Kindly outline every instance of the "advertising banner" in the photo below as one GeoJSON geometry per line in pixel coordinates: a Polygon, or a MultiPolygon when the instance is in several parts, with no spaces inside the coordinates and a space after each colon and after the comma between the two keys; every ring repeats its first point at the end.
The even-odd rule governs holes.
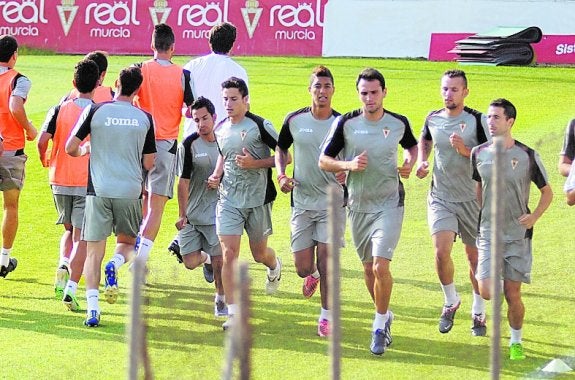
{"type": "Polygon", "coordinates": [[[237,26],[238,34],[233,55],[273,55],[321,56],[323,33],[325,0],[247,0],[155,0],[0,0],[0,34],[11,34],[23,45],[66,53],[85,53],[92,50],[105,50],[112,54],[139,54],[146,55],[150,53],[150,37],[155,24],[166,23],[173,28],[176,38],[176,54],[197,55],[209,53],[208,34],[211,27],[222,21],[230,22],[237,26]]]}

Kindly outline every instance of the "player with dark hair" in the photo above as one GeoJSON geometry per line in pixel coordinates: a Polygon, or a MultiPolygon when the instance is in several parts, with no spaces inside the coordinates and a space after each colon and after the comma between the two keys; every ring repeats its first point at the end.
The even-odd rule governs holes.
{"type": "Polygon", "coordinates": [[[393,283],[390,266],[393,255],[399,240],[403,220],[405,192],[400,177],[407,179],[417,158],[417,143],[408,120],[406,117],[383,108],[383,100],[386,95],[385,79],[380,72],[370,67],[362,71],[357,78],[356,85],[362,108],[343,115],[335,120],[319,160],[320,169],[332,172],[348,171],[347,184],[349,191],[348,215],[355,248],[363,265],[365,284],[375,306],[375,316],[372,328],[372,337],[370,349],[373,354],[382,355],[392,342],[391,327],[393,316],[389,306],[393,283]],[[404,161],[401,167],[397,166],[398,144],[404,149],[404,161]]]}
{"type": "MultiPolygon", "coordinates": [[[[95,62],[99,70],[99,81],[93,96],[93,101],[96,103],[113,100],[114,96],[114,92],[112,88],[108,86],[104,86],[104,80],[107,73],[108,63],[108,58],[107,60],[108,53],[104,51],[93,51],[87,54],[84,58],[95,62]]],[[[77,89],[73,89],[66,97],[65,100],[66,100],[78,97],[79,93],[77,89]]]]}
{"type": "Polygon", "coordinates": [[[75,67],[73,83],[79,95],[56,106],[48,112],[39,137],[37,145],[41,163],[45,167],[49,168],[49,181],[58,215],[57,224],[64,225],[64,232],[60,240],[60,258],[56,274],[55,287],[56,297],[63,301],[70,310],[77,310],[79,305],[75,294],[81,277],[86,256],[86,242],[81,240],[81,235],[85,204],[86,188],[88,181],[88,156],[72,157],[66,154],[65,147],[66,142],[83,109],[93,104],[92,98],[99,81],[99,70],[97,65],[94,61],[85,59],[77,63],[75,67]],[[48,147],[51,140],[51,150],[48,157],[48,147]]]}
{"type": "Polygon", "coordinates": [[[215,226],[216,208],[218,196],[216,188],[207,186],[207,180],[214,170],[219,156],[214,130],[216,116],[214,106],[210,100],[200,96],[191,106],[191,116],[196,125],[196,131],[186,138],[179,146],[180,176],[178,187],[179,218],[176,223],[176,227],[180,232],[182,260],[186,268],[191,270],[201,265],[211,265],[216,288],[214,312],[216,316],[227,316],[227,309],[221,277],[222,262],[222,253],[215,226]]]}
{"type": "Polygon", "coordinates": [[[16,63],[18,59],[18,44],[16,39],[9,35],[0,35],[0,190],[3,194],[2,249],[0,253],[0,277],[4,278],[17,267],[17,261],[11,254],[18,227],[19,196],[23,186],[25,174],[25,163],[28,157],[24,152],[26,140],[31,141],[35,139],[38,132],[28,119],[24,105],[27,99],[31,86],[30,80],[14,69],[16,63]]]}
{"type": "Polygon", "coordinates": [[[561,151],[558,165],[559,171],[561,175],[567,177],[571,170],[572,164],[575,159],[575,119],[572,119],[568,124],[565,131],[564,140],[563,146],[561,151]]]}
{"type": "Polygon", "coordinates": [[[492,204],[494,197],[503,197],[502,204],[504,209],[496,211],[502,213],[502,246],[503,266],[502,271],[504,295],[508,305],[507,317],[510,325],[510,360],[526,359],[522,344],[522,329],[525,312],[525,308],[521,298],[521,283],[531,283],[532,245],[533,227],[551,203],[553,195],[544,167],[537,153],[512,137],[511,131],[516,119],[516,110],[512,103],[505,99],[496,99],[490,103],[487,115],[490,136],[502,138],[504,147],[501,159],[502,172],[498,174],[498,180],[503,182],[503,192],[499,194],[493,193],[493,165],[495,154],[494,143],[488,142],[473,148],[471,155],[473,178],[477,183],[477,196],[481,205],[481,212],[477,244],[479,251],[478,265],[476,275],[481,296],[486,299],[490,299],[491,281],[500,281],[499,276],[489,272],[491,268],[492,204]],[[532,212],[529,208],[530,182],[535,183],[541,194],[537,206],[532,212]]]}
{"type": "MultiPolygon", "coordinates": [[[[141,198],[143,177],[142,167],[147,170],[153,168],[156,149],[152,116],[131,104],[143,80],[142,72],[137,66],[121,70],[117,84],[118,97],[112,102],[98,103],[85,109],[66,143],[66,152],[74,157],[90,153],[89,172],[83,232],[83,237],[87,244],[87,257],[85,265],[86,294],[87,298],[87,316],[84,324],[90,327],[98,326],[100,322],[99,291],[102,261],[104,257],[107,237],[114,231],[116,235],[115,257],[120,255],[124,260],[132,254],[142,218],[142,202],[141,198]],[[80,143],[89,135],[91,144],[87,148],[80,143]]],[[[111,284],[106,277],[105,297],[108,303],[115,303],[118,293],[116,284],[111,284]]]]}
{"type": "Polygon", "coordinates": [[[248,111],[248,88],[243,79],[232,77],[222,83],[222,97],[228,116],[215,131],[220,152],[216,168],[207,181],[210,188],[219,188],[219,196],[216,215],[216,228],[221,245],[223,258],[222,279],[230,317],[223,325],[224,330],[233,323],[233,316],[238,312],[234,296],[234,268],[240,252],[241,238],[244,228],[248,235],[250,248],[255,261],[267,266],[266,294],[273,294],[277,290],[281,277],[281,261],[267,243],[272,232],[271,208],[276,196],[276,192],[271,176],[271,169],[274,165],[274,156],[269,152],[277,146],[277,133],[270,122],[248,111]]]}
{"type": "MultiPolygon", "coordinates": [[[[339,185],[334,173],[327,172],[320,170],[317,164],[321,151],[321,146],[330,129],[332,123],[340,114],[331,108],[331,100],[335,90],[333,76],[326,66],[317,66],[312,72],[308,89],[311,96],[311,106],[302,108],[287,115],[279,135],[275,158],[279,185],[282,192],[291,194],[291,247],[297,274],[304,279],[302,293],[307,298],[312,297],[319,283],[321,298],[321,308],[317,331],[320,338],[329,335],[329,322],[331,318],[328,307],[327,254],[328,233],[327,190],[329,185],[339,185]],[[288,149],[294,144],[294,168],[292,178],[286,174],[286,167],[291,158],[288,149]]],[[[342,236],[345,230],[345,211],[343,197],[343,189],[340,185],[339,202],[341,206],[335,222],[342,236]]]]}
{"type": "Polygon", "coordinates": [[[484,115],[477,111],[465,106],[464,102],[469,92],[465,73],[460,70],[449,70],[442,75],[440,92],[445,106],[427,115],[419,143],[419,164],[416,174],[418,178],[425,178],[429,172],[428,159],[433,149],[434,156],[433,178],[428,198],[428,222],[435,252],[435,265],[444,295],[444,304],[439,322],[439,333],[448,333],[453,326],[455,314],[461,303],[454,281],[454,266],[451,254],[456,236],[459,235],[464,245],[469,265],[469,276],[473,289],[473,301],[471,313],[472,322],[471,331],[474,336],[486,336],[486,322],[485,304],[479,293],[475,272],[477,265],[477,252],[476,241],[479,207],[475,194],[475,187],[470,174],[469,159],[471,148],[487,141],[486,123],[484,115]]]}
{"type": "MultiPolygon", "coordinates": [[[[184,103],[187,107],[194,101],[189,84],[189,72],[178,65],[171,62],[175,47],[175,38],[171,27],[165,24],[159,24],[154,27],[151,46],[155,57],[140,64],[143,77],[143,81],[139,92],[135,99],[135,104],[152,115],[154,123],[157,152],[155,164],[147,173],[144,195],[144,220],[140,233],[137,255],[147,261],[160,228],[162,217],[166,203],[173,195],[176,166],[177,140],[179,133],[179,127],[182,115],[181,110],[184,103]]],[[[110,283],[117,284],[117,270],[123,264],[122,257],[114,257],[106,266],[106,275],[110,283]]]]}

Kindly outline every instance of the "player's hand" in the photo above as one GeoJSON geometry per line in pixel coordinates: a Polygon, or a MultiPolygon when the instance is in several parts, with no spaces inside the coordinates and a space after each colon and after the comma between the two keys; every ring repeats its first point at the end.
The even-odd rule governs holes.
{"type": "Polygon", "coordinates": [[[185,217],[181,217],[176,221],[175,226],[178,230],[182,230],[187,223],[187,217],[183,216],[185,217]]]}
{"type": "Polygon", "coordinates": [[[252,155],[251,155],[245,147],[241,150],[243,151],[243,155],[236,155],[235,160],[237,165],[242,169],[253,169],[257,168],[256,161],[252,155]]]}
{"type": "Polygon", "coordinates": [[[426,161],[422,161],[418,166],[416,173],[416,176],[421,179],[425,178],[428,175],[429,171],[429,163],[426,161]]]}
{"type": "Polygon", "coordinates": [[[398,172],[401,178],[408,179],[411,173],[412,169],[412,165],[410,164],[408,159],[405,159],[402,166],[397,168],[398,170],[398,172]]]}
{"type": "Polygon", "coordinates": [[[524,227],[528,229],[532,228],[538,219],[532,214],[522,214],[518,219],[519,223],[524,227]]]}
{"type": "Polygon", "coordinates": [[[281,191],[284,193],[288,193],[292,191],[293,189],[298,183],[296,180],[285,175],[283,175],[278,177],[278,182],[280,186],[281,191]]]}
{"type": "Polygon", "coordinates": [[[27,127],[25,131],[26,139],[29,141],[33,141],[36,137],[38,133],[36,129],[32,124],[30,121],[29,124],[28,129],[27,127]]]}
{"type": "Polygon", "coordinates": [[[349,170],[352,171],[361,171],[365,170],[368,164],[368,160],[367,151],[364,150],[362,153],[355,157],[350,161],[349,162],[349,170]]]}
{"type": "Polygon", "coordinates": [[[336,178],[337,182],[341,185],[345,185],[346,184],[347,174],[345,171],[343,171],[335,173],[336,178]]]}
{"type": "Polygon", "coordinates": [[[219,186],[221,179],[221,177],[216,175],[217,174],[212,174],[207,180],[207,187],[210,189],[217,189],[219,186]]]}
{"type": "Polygon", "coordinates": [[[467,148],[465,145],[462,137],[455,133],[452,133],[449,138],[451,146],[455,149],[457,153],[461,154],[467,150],[467,148]]]}

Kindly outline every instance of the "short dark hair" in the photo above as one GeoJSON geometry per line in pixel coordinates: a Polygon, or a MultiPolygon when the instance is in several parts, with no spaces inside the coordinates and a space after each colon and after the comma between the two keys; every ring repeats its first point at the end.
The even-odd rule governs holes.
{"type": "Polygon", "coordinates": [[[212,117],[215,113],[215,107],[213,103],[207,98],[201,96],[193,102],[191,106],[191,110],[198,110],[205,107],[212,117]]]}
{"type": "Polygon", "coordinates": [[[224,22],[216,25],[212,27],[209,33],[209,43],[211,48],[214,53],[219,54],[228,54],[231,50],[236,39],[236,27],[232,24],[228,22],[224,22]]]}
{"type": "Polygon", "coordinates": [[[81,93],[88,93],[92,91],[97,87],[99,79],[100,73],[97,65],[95,61],[87,59],[84,59],[76,64],[74,74],[74,80],[76,89],[81,93]]]}
{"type": "Polygon", "coordinates": [[[97,65],[100,73],[107,71],[108,66],[108,62],[107,57],[108,56],[107,52],[97,50],[99,51],[93,51],[87,54],[84,58],[87,59],[94,61],[97,65]]]}
{"type": "Polygon", "coordinates": [[[175,37],[172,28],[166,24],[163,23],[155,25],[153,34],[152,35],[152,40],[153,46],[157,51],[161,52],[165,52],[169,50],[175,42],[175,37]]]}
{"type": "Polygon", "coordinates": [[[467,80],[465,72],[463,70],[455,69],[451,69],[453,70],[448,70],[444,72],[443,76],[447,76],[449,78],[458,78],[456,77],[462,78],[464,83],[464,87],[467,88],[467,80]]]}
{"type": "Polygon", "coordinates": [[[373,68],[366,68],[359,74],[357,79],[356,82],[356,88],[357,88],[360,81],[361,80],[372,81],[376,80],[380,82],[382,89],[385,89],[385,80],[383,75],[377,70],[373,68]]]}
{"type": "Polygon", "coordinates": [[[332,74],[330,70],[326,67],[322,65],[319,65],[314,68],[310,77],[310,85],[311,85],[316,77],[323,77],[330,78],[330,79],[333,85],[334,83],[334,79],[332,74]]]}
{"type": "Polygon", "coordinates": [[[490,104],[490,107],[498,107],[503,108],[504,112],[504,114],[507,118],[507,119],[511,118],[516,119],[516,116],[517,112],[515,107],[509,100],[502,98],[501,98],[493,100],[490,104]]]}
{"type": "Polygon", "coordinates": [[[18,50],[18,45],[17,40],[13,37],[9,35],[0,35],[0,62],[8,62],[16,51],[18,50]]]}
{"type": "Polygon", "coordinates": [[[120,95],[125,96],[130,96],[141,86],[143,79],[142,73],[140,68],[135,66],[131,66],[121,70],[119,74],[119,82],[121,87],[121,91],[120,95]]]}
{"type": "Polygon", "coordinates": [[[245,97],[249,95],[248,89],[247,85],[243,79],[235,77],[230,77],[230,78],[223,82],[221,86],[222,86],[222,89],[237,88],[242,96],[243,97],[245,97]]]}

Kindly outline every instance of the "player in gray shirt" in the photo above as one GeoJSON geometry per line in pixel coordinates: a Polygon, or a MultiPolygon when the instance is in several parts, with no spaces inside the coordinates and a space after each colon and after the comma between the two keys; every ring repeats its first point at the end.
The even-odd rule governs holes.
{"type": "Polygon", "coordinates": [[[525,358],[522,343],[522,328],[525,310],[521,297],[521,283],[530,283],[532,260],[531,241],[533,233],[533,227],[551,203],[553,195],[545,170],[536,152],[513,138],[510,132],[516,118],[516,110],[512,103],[505,99],[498,99],[491,102],[487,114],[490,136],[504,140],[504,151],[501,158],[502,164],[502,171],[497,179],[503,181],[504,193],[494,195],[492,187],[495,151],[493,143],[485,143],[472,149],[471,164],[473,171],[473,179],[477,181],[477,192],[481,207],[478,241],[479,255],[477,274],[481,296],[485,299],[490,299],[491,280],[499,281],[490,274],[492,201],[495,196],[503,197],[502,222],[502,243],[504,294],[509,307],[507,315],[510,327],[510,360],[521,360],[525,358]],[[537,186],[541,194],[536,208],[531,212],[529,208],[529,194],[531,181],[537,186]]]}
{"type": "Polygon", "coordinates": [[[151,115],[133,106],[132,102],[142,82],[141,70],[135,66],[121,70],[119,75],[116,101],[100,103],[85,109],[66,143],[66,152],[74,157],[90,153],[89,172],[83,232],[83,240],[87,241],[87,257],[84,270],[86,279],[87,313],[85,324],[90,327],[98,326],[100,321],[99,292],[102,260],[105,254],[106,240],[114,229],[117,236],[115,254],[111,261],[114,265],[110,274],[106,269],[105,284],[105,293],[108,303],[116,302],[118,291],[116,271],[118,261],[122,263],[132,254],[142,217],[141,201],[143,177],[142,167],[147,170],[153,168],[156,149],[153,123],[151,115]],[[90,144],[79,145],[90,134],[90,144]]]}
{"type": "Polygon", "coordinates": [[[330,316],[328,310],[327,253],[328,233],[327,190],[329,185],[337,185],[341,190],[339,194],[340,211],[337,222],[342,237],[345,229],[345,209],[343,205],[343,189],[338,183],[335,174],[320,170],[317,164],[321,151],[321,146],[327,135],[333,122],[339,113],[331,108],[331,101],[335,88],[332,74],[329,69],[323,66],[318,66],[313,71],[308,89],[312,97],[312,105],[293,112],[287,115],[279,135],[275,158],[279,184],[283,193],[291,193],[291,248],[294,255],[294,262],[298,275],[304,279],[302,293],[307,299],[313,295],[321,279],[321,308],[317,332],[320,337],[328,336],[330,316]],[[295,158],[293,175],[291,179],[286,173],[286,167],[289,161],[289,148],[293,143],[295,158]]]}
{"type": "MultiPolygon", "coordinates": [[[[274,165],[274,158],[269,151],[277,146],[277,133],[270,122],[248,111],[248,87],[242,79],[232,77],[222,83],[222,97],[228,116],[216,129],[216,136],[220,152],[220,156],[215,170],[208,180],[210,187],[219,187],[219,197],[216,216],[216,229],[221,244],[223,257],[222,278],[228,306],[228,315],[233,316],[237,311],[237,307],[234,303],[234,283],[233,279],[235,264],[239,255],[241,238],[244,228],[248,235],[251,252],[256,262],[264,264],[267,268],[266,293],[271,294],[277,290],[281,276],[281,261],[267,244],[268,236],[272,234],[271,208],[276,192],[271,176],[271,169],[274,165]]],[[[234,320],[230,317],[222,327],[226,330],[234,320]]]]}
{"type": "Polygon", "coordinates": [[[208,98],[200,97],[191,104],[191,117],[196,126],[196,131],[192,133],[181,143],[178,151],[180,166],[182,167],[178,184],[178,194],[179,218],[176,223],[180,235],[181,257],[186,268],[191,270],[201,265],[212,265],[216,289],[214,312],[216,316],[227,316],[227,310],[221,276],[222,261],[221,248],[216,231],[215,220],[217,199],[218,199],[217,189],[208,187],[207,180],[214,170],[219,156],[219,152],[213,130],[216,116],[214,104],[208,98]]]}
{"type": "Polygon", "coordinates": [[[389,305],[393,282],[390,270],[390,264],[399,239],[403,219],[404,189],[399,177],[408,178],[417,157],[417,143],[407,117],[383,109],[383,100],[386,95],[385,79],[379,71],[370,68],[362,71],[357,78],[356,85],[360,99],[363,104],[363,108],[343,115],[335,120],[319,160],[320,168],[332,172],[348,171],[347,184],[349,191],[349,216],[353,241],[364,268],[364,275],[367,288],[374,302],[376,310],[372,331],[371,352],[377,355],[383,354],[392,341],[390,327],[393,320],[393,314],[389,309],[389,305]],[[404,150],[404,162],[401,168],[397,166],[399,144],[404,150]],[[340,152],[344,152],[342,160],[335,158],[340,152]]]}
{"type": "Polygon", "coordinates": [[[433,148],[434,154],[433,176],[428,197],[428,222],[435,252],[435,265],[444,295],[444,304],[439,322],[439,332],[448,333],[452,327],[455,314],[461,303],[461,299],[457,293],[454,281],[454,264],[450,256],[456,236],[460,236],[463,243],[469,264],[469,277],[473,288],[472,321],[471,331],[474,336],[486,336],[485,311],[485,304],[479,293],[475,276],[477,264],[476,232],[479,209],[475,194],[475,185],[470,175],[469,158],[471,148],[487,141],[486,122],[483,114],[464,105],[464,101],[469,92],[465,73],[460,70],[449,70],[444,73],[441,79],[441,93],[444,103],[444,108],[430,113],[426,118],[419,144],[419,165],[416,173],[419,178],[427,177],[429,170],[428,158],[433,148]]]}

